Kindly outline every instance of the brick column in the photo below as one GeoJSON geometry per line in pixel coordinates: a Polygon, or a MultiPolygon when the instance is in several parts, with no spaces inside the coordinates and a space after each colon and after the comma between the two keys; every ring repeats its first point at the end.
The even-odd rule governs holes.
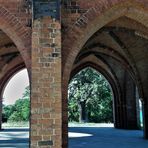
{"type": "Polygon", "coordinates": [[[124,94],[125,100],[125,104],[124,108],[125,106],[126,118],[126,128],[129,129],[138,129],[137,116],[136,100],[136,87],[134,82],[128,73],[126,71],[125,76],[125,87],[124,85],[125,91],[124,89],[125,93],[124,91],[125,96],[124,94]]]}
{"type": "Polygon", "coordinates": [[[2,128],[2,99],[0,99],[0,131],[2,128]]]}
{"type": "Polygon", "coordinates": [[[47,147],[54,148],[61,148],[62,139],[61,133],[62,121],[61,114],[62,116],[61,102],[62,104],[61,89],[61,33],[60,28],[61,30],[61,25],[56,16],[57,10],[56,6],[56,1],[52,1],[52,6],[49,1],[39,0],[34,2],[35,16],[33,22],[32,45],[32,73],[31,82],[32,80],[31,87],[31,144],[31,148],[47,147]],[[54,12],[51,14],[47,12],[54,12]]]}
{"type": "Polygon", "coordinates": [[[143,122],[144,136],[147,140],[148,138],[148,90],[147,92],[148,84],[148,80],[144,81],[143,87],[144,89],[144,97],[146,98],[142,98],[143,102],[142,100],[143,106],[143,122]]]}
{"type": "Polygon", "coordinates": [[[144,124],[143,122],[144,126],[144,136],[147,140],[148,138],[148,104],[146,99],[144,102],[144,113],[143,114],[144,118],[144,122],[143,120],[144,124]]]}
{"type": "Polygon", "coordinates": [[[63,130],[62,135],[62,148],[68,148],[68,97],[67,99],[68,95],[68,85],[69,84],[65,83],[69,81],[64,79],[62,82],[62,132],[63,130]]]}
{"type": "Polygon", "coordinates": [[[127,71],[120,71],[120,73],[117,73],[117,77],[121,88],[120,97],[121,97],[119,102],[116,102],[116,106],[115,104],[116,110],[116,122],[115,126],[116,128],[127,129],[138,129],[137,117],[136,98],[136,87],[134,82],[131,77],[127,71]]]}
{"type": "MultiPolygon", "coordinates": [[[[143,129],[141,128],[140,110],[141,110],[141,108],[143,108],[143,106],[141,106],[141,108],[140,108],[140,102],[139,102],[139,99],[142,99],[139,96],[138,88],[136,87],[136,108],[138,109],[136,111],[137,111],[137,125],[139,129],[143,129]]],[[[142,100],[141,100],[142,101],[142,100]]],[[[142,103],[142,102],[141,102],[142,103]]]]}

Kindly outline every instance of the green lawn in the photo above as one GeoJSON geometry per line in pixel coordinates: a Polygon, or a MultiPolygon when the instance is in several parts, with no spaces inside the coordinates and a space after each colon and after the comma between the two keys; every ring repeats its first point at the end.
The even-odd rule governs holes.
{"type": "Polygon", "coordinates": [[[29,127],[29,122],[6,122],[8,123],[3,123],[2,126],[3,128],[10,127],[29,127]]]}
{"type": "Polygon", "coordinates": [[[113,123],[81,123],[75,122],[72,122],[68,123],[68,126],[71,127],[113,127],[113,123]]]}

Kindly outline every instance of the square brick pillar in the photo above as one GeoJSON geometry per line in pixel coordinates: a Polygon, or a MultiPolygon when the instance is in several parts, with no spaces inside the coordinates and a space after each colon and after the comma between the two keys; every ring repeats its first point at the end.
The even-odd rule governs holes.
{"type": "Polygon", "coordinates": [[[124,108],[125,114],[126,112],[125,118],[126,122],[125,125],[127,129],[139,129],[138,126],[137,117],[137,113],[136,98],[137,100],[136,93],[136,86],[133,80],[129,74],[127,73],[125,73],[124,80],[124,88],[125,106],[123,106],[124,108]]]}
{"type": "Polygon", "coordinates": [[[60,23],[49,17],[45,17],[39,20],[35,20],[33,25],[32,46],[32,69],[31,102],[31,147],[35,147],[50,146],[53,148],[61,148],[61,40],[60,23]]]}
{"type": "Polygon", "coordinates": [[[144,122],[143,120],[144,124],[143,122],[144,126],[144,136],[147,140],[148,138],[148,106],[147,99],[144,103],[144,114],[143,112],[144,116],[144,122]]]}
{"type": "Polygon", "coordinates": [[[2,128],[2,98],[0,101],[0,131],[2,128]]]}
{"type": "MultiPolygon", "coordinates": [[[[62,142],[61,134],[62,128],[62,110],[61,103],[62,105],[61,88],[61,26],[60,22],[56,19],[49,16],[46,16],[37,18],[33,19],[32,48],[32,64],[31,87],[31,132],[30,137],[31,135],[31,139],[30,147],[33,148],[47,147],[50,148],[61,148],[62,142]]],[[[47,4],[49,4],[44,1],[47,4]]]]}
{"type": "Polygon", "coordinates": [[[136,86],[133,80],[127,71],[121,70],[119,68],[120,72],[117,72],[116,70],[116,75],[118,79],[118,81],[120,85],[120,100],[118,103],[116,98],[115,102],[116,100],[115,105],[115,126],[116,128],[125,129],[138,129],[137,114],[136,97],[136,86]]]}
{"type": "Polygon", "coordinates": [[[143,108],[143,124],[144,136],[147,140],[148,138],[148,90],[147,92],[148,85],[148,81],[145,81],[144,86],[143,84],[144,88],[143,86],[144,90],[144,97],[146,98],[142,98],[143,108]]]}

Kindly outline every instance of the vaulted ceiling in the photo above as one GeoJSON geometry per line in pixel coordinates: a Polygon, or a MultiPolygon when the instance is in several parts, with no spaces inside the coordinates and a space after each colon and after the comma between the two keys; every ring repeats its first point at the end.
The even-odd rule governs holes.
{"type": "Polygon", "coordinates": [[[0,76],[0,78],[8,71],[12,68],[21,63],[23,63],[22,57],[21,56],[16,46],[10,38],[1,30],[0,31],[0,73],[1,71],[0,76]]]}
{"type": "Polygon", "coordinates": [[[75,65],[76,64],[80,63],[83,59],[91,55],[93,55],[106,64],[110,67],[112,67],[116,73],[116,68],[119,64],[124,69],[129,71],[134,80],[137,77],[143,77],[147,78],[148,68],[148,57],[148,31],[146,27],[139,23],[126,17],[122,17],[112,22],[111,22],[96,32],[85,44],[78,55],[75,61],[75,65]],[[145,72],[145,76],[142,72],[141,71],[145,72]]]}

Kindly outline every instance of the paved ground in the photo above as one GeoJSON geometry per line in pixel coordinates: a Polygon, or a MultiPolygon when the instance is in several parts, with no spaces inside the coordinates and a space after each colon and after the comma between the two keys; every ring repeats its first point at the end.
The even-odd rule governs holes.
{"type": "Polygon", "coordinates": [[[26,128],[20,128],[12,129],[14,128],[11,128],[7,129],[0,131],[0,147],[3,148],[28,148],[29,146],[29,130],[26,128]]]}
{"type": "Polygon", "coordinates": [[[69,134],[70,138],[69,143],[69,147],[67,148],[148,148],[148,140],[144,140],[143,137],[143,133],[142,131],[138,131],[132,130],[133,131],[127,130],[122,130],[116,129],[112,127],[73,127],[69,128],[69,134]]]}
{"type": "MultiPolygon", "coordinates": [[[[69,130],[69,147],[67,148],[148,148],[148,140],[144,140],[143,137],[143,133],[142,131],[138,131],[132,130],[133,131],[127,130],[123,130],[115,129],[112,127],[106,127],[100,126],[102,127],[70,127],[69,130]]],[[[0,147],[3,148],[29,148],[29,133],[27,128],[23,128],[23,129],[18,128],[16,129],[6,129],[2,131],[0,131],[0,147]]]]}

